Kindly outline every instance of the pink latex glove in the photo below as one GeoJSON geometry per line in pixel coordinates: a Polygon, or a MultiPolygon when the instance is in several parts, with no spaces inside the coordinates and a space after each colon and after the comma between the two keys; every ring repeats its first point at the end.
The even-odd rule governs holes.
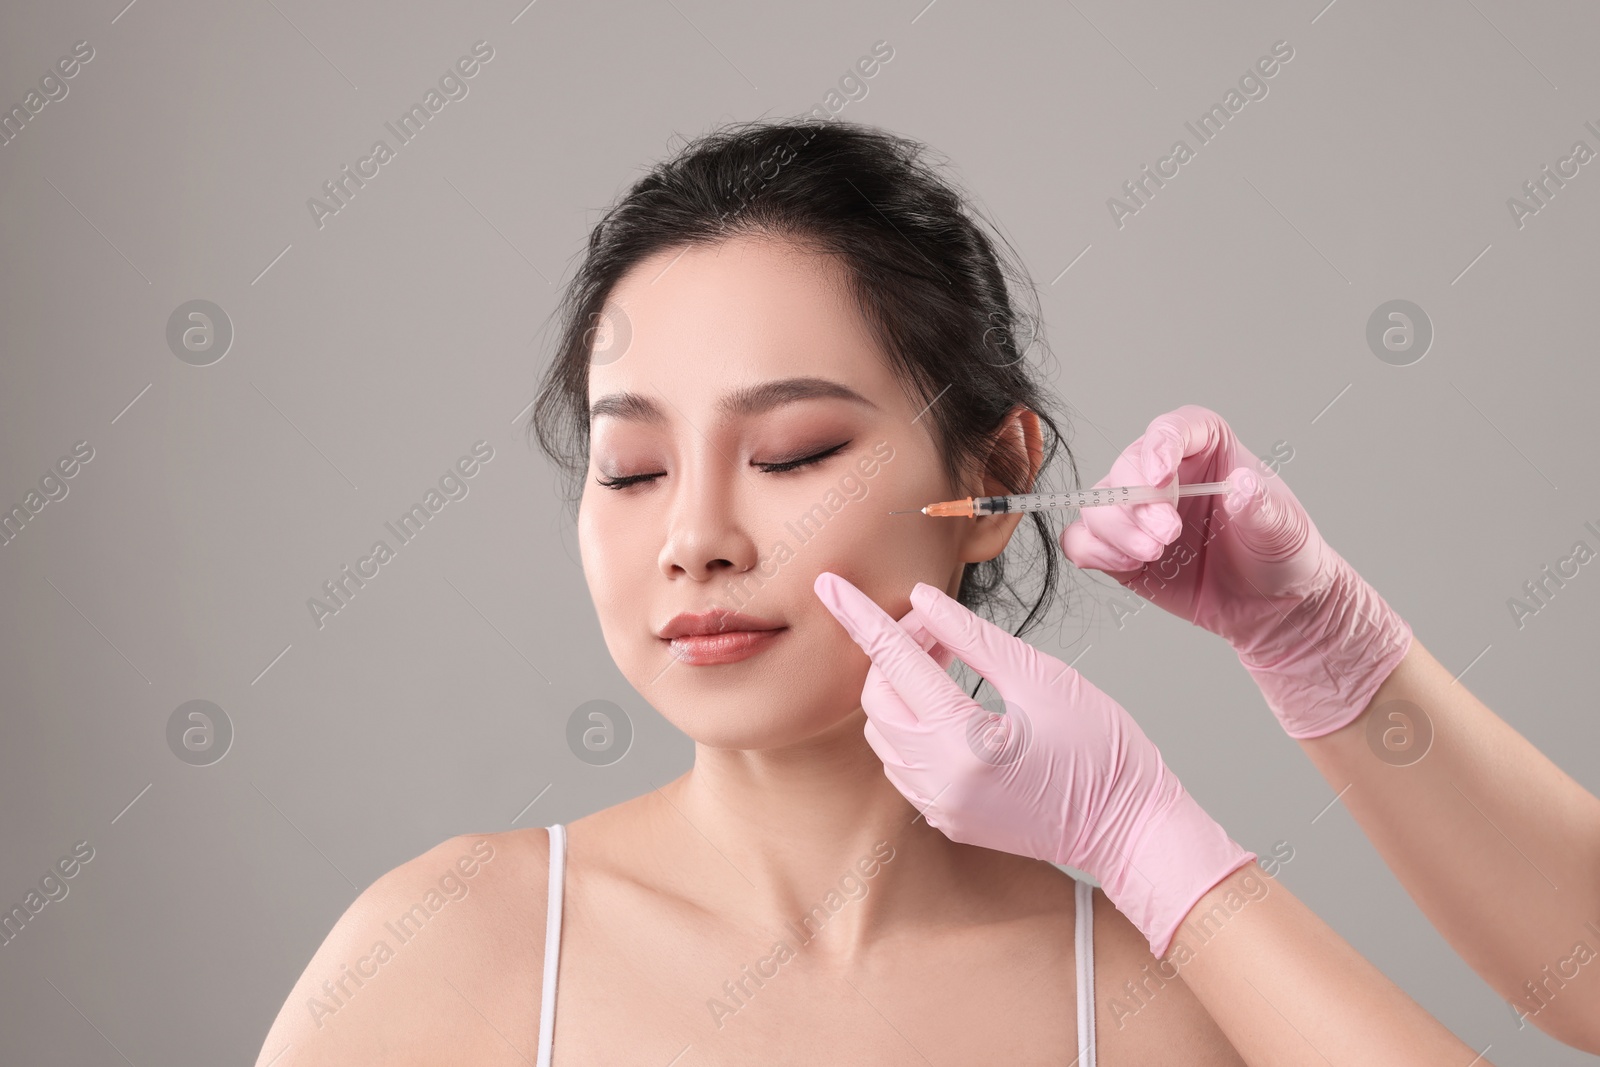
{"type": "Polygon", "coordinates": [[[1156,957],[1164,956],[1182,919],[1204,893],[1236,869],[1254,860],[1187,793],[1143,731],[1122,707],[1067,665],[971,612],[936,588],[918,582],[911,593],[913,609],[898,623],[854,585],[827,571],[814,582],[814,591],[872,660],[862,694],[866,737],[893,785],[951,840],[1075,867],[1093,876],[1116,907],[1145,935],[1156,957]],[[957,656],[988,680],[1005,700],[1006,715],[991,713],[969,698],[945,671],[957,656]]]}
{"type": "Polygon", "coordinates": [[[1186,405],[1154,418],[1143,435],[1126,448],[1097,486],[1131,484],[1164,485],[1175,470],[1181,484],[1233,479],[1236,487],[1232,495],[1183,498],[1175,505],[1163,503],[1087,508],[1061,533],[1061,548],[1076,566],[1102,570],[1147,600],[1229,641],[1289,736],[1301,739],[1328,735],[1358,717],[1410,647],[1411,628],[1322,537],[1282,477],[1271,473],[1241,442],[1221,416],[1201,406],[1186,405]]]}

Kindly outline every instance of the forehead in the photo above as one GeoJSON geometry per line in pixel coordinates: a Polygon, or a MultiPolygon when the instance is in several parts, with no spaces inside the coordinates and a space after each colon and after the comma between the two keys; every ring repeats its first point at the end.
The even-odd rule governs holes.
{"type": "Polygon", "coordinates": [[[877,401],[901,391],[848,288],[844,265],[834,257],[770,237],[740,237],[712,244],[667,249],[641,262],[620,280],[609,297],[610,314],[629,335],[620,356],[590,365],[589,401],[619,391],[663,394],[677,403],[766,380],[804,375],[836,380],[877,401]]]}

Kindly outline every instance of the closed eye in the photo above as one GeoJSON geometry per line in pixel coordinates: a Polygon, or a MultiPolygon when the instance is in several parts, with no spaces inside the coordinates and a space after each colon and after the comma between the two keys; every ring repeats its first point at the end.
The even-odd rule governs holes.
{"type": "MultiPolygon", "coordinates": [[[[772,463],[759,463],[753,464],[765,473],[785,473],[817,463],[840,451],[852,442],[848,440],[818,453],[794,459],[772,463]]],[[[660,477],[662,472],[606,478],[595,479],[597,484],[609,489],[620,490],[636,484],[646,483],[660,477]]]]}
{"type": "Polygon", "coordinates": [[[823,451],[806,457],[793,460],[770,464],[755,464],[766,473],[781,473],[819,462],[848,446],[852,442],[848,440],[823,451]]]}

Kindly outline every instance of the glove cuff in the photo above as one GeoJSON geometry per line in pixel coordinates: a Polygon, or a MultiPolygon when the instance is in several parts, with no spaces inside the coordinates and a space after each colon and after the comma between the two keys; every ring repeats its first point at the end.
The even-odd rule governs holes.
{"type": "Polygon", "coordinates": [[[1181,922],[1201,897],[1229,874],[1258,858],[1238,845],[1172,777],[1176,791],[1168,804],[1150,817],[1123,864],[1101,885],[1108,898],[1144,935],[1157,959],[1165,956],[1181,922]]]}
{"type": "Polygon", "coordinates": [[[1413,635],[1409,625],[1344,559],[1327,546],[1332,578],[1321,591],[1289,612],[1274,639],[1238,652],[1239,660],[1255,680],[1271,710],[1292,738],[1307,739],[1333,733],[1361,715],[1379,687],[1409,651],[1413,635]]]}

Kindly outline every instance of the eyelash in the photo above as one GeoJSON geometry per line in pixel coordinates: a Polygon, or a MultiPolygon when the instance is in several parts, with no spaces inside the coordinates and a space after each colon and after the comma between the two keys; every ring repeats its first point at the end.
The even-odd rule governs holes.
{"type": "MultiPolygon", "coordinates": [[[[840,451],[851,443],[849,440],[818,453],[793,460],[768,464],[756,464],[766,473],[786,473],[818,462],[840,451]]],[[[597,484],[607,489],[620,490],[638,483],[647,482],[660,476],[659,473],[627,476],[611,479],[596,479],[597,484]]]]}

